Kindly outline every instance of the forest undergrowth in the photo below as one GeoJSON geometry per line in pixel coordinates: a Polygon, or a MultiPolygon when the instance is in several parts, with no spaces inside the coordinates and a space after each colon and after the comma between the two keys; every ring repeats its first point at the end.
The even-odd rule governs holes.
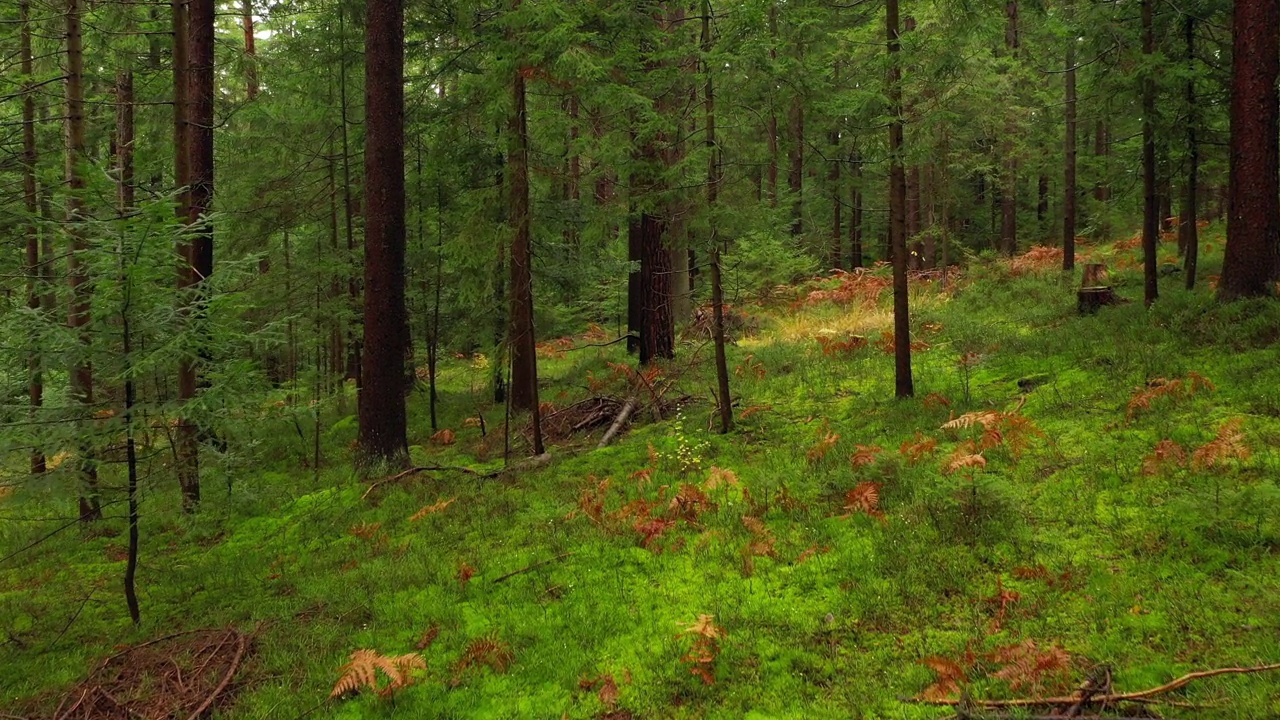
{"type": "MultiPolygon", "coordinates": [[[[0,500],[0,708],[11,717],[46,717],[90,670],[125,645],[197,627],[234,627],[250,638],[244,666],[215,718],[938,718],[956,712],[917,701],[1067,694],[1104,669],[1121,690],[1152,688],[1192,670],[1280,662],[1280,457],[1280,309],[1271,300],[1218,305],[1205,278],[1193,293],[1171,272],[1153,308],[1133,302],[1077,317],[1074,280],[1060,273],[1061,255],[1041,248],[1011,261],[975,257],[964,269],[920,275],[912,287],[916,399],[894,400],[887,268],[826,276],[733,303],[737,340],[729,351],[737,429],[724,436],[712,432],[714,374],[708,338],[693,326],[670,363],[637,376],[633,359],[601,329],[539,345],[545,418],[576,406],[609,418],[634,393],[642,402],[630,429],[606,448],[595,448],[609,422],[563,423],[552,433],[549,465],[502,474],[503,410],[490,402],[488,358],[452,357],[441,366],[439,431],[430,428],[425,394],[415,391],[409,414],[414,473],[370,480],[352,475],[349,454],[356,430],[352,397],[313,408],[284,388],[264,402],[253,463],[209,492],[194,519],[176,514],[177,483],[153,481],[144,496],[139,586],[144,622],[133,629],[119,594],[125,544],[120,507],[88,535],[72,529],[41,541],[66,498],[24,489],[0,500]],[[318,430],[323,464],[312,468],[318,430]]],[[[1256,718],[1280,715],[1280,684],[1264,673],[1208,678],[1166,698],[1202,706],[1162,708],[1166,717],[1256,718]]],[[[1141,299],[1140,251],[1125,242],[1080,248],[1081,257],[1106,263],[1120,296],[1141,299]]],[[[1221,231],[1210,229],[1201,258],[1207,274],[1220,265],[1221,231]]],[[[526,452],[525,420],[514,418],[509,441],[517,458],[526,452]]]]}

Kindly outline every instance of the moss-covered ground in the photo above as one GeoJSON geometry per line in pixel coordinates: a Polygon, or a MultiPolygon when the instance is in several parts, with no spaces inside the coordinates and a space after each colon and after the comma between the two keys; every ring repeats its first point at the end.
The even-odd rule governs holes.
{"type": "MultiPolygon", "coordinates": [[[[264,407],[264,418],[238,434],[256,443],[254,462],[206,481],[205,506],[193,519],[176,513],[177,490],[160,458],[145,485],[139,579],[143,624],[131,626],[120,593],[124,539],[121,506],[91,535],[73,527],[19,552],[55,527],[69,499],[32,490],[0,502],[0,709],[50,705],[114,647],[189,627],[232,625],[255,634],[254,653],[222,718],[935,718],[950,712],[909,701],[923,693],[946,695],[951,678],[982,698],[1071,690],[1097,666],[1109,666],[1118,689],[1152,687],[1193,669],[1280,661],[1280,457],[1280,309],[1271,301],[1219,306],[1207,285],[1188,293],[1179,274],[1162,280],[1160,302],[1146,310],[1132,249],[1089,248],[1112,269],[1111,281],[1131,303],[1077,317],[1074,281],[1053,270],[978,259],[958,273],[913,285],[915,399],[893,399],[893,359],[882,346],[889,298],[867,289],[875,280],[828,279],[735,306],[756,328],[729,349],[737,428],[726,436],[713,432],[711,347],[694,335],[651,383],[689,401],[658,420],[649,405],[611,447],[595,449],[601,430],[552,445],[549,466],[484,478],[502,465],[502,411],[486,402],[488,369],[481,360],[450,358],[441,372],[441,425],[456,433],[453,444],[432,441],[424,396],[416,392],[410,413],[413,462],[479,471],[424,471],[373,488],[349,469],[356,421],[333,400],[320,406],[321,469],[310,468],[313,414],[306,404],[264,407]],[[359,647],[399,656],[421,646],[428,670],[388,700],[371,694],[328,700],[342,664],[359,647]],[[486,435],[466,419],[484,415],[486,435]]],[[[593,394],[627,395],[633,380],[624,346],[591,347],[581,338],[542,349],[543,400],[560,409],[593,394]]],[[[1213,707],[1164,710],[1168,716],[1255,718],[1280,716],[1280,681],[1263,674],[1207,679],[1172,697],[1213,707]]],[[[1206,277],[1220,259],[1221,237],[1209,232],[1206,277]]]]}

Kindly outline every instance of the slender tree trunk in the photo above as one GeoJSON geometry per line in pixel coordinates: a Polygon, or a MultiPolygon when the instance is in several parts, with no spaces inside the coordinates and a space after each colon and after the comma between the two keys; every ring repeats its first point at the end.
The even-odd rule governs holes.
{"type": "Polygon", "coordinates": [[[79,339],[79,355],[71,367],[70,388],[72,397],[79,403],[81,416],[76,424],[79,455],[77,462],[82,488],[79,500],[80,521],[89,522],[100,520],[102,516],[94,442],[90,434],[93,428],[90,418],[94,413],[94,387],[91,357],[92,338],[89,331],[91,288],[85,256],[89,249],[84,226],[84,196],[86,185],[84,167],[88,162],[85,143],[84,82],[82,44],[82,0],[67,0],[65,16],[66,68],[66,134],[67,222],[71,243],[68,274],[71,293],[71,305],[68,325],[79,339]]]}
{"type": "MultiPolygon", "coordinates": [[[[767,132],[769,157],[767,175],[768,192],[771,206],[777,208],[778,196],[779,153],[777,112],[776,101],[776,81],[769,91],[769,115],[767,132]]],[[[777,61],[778,29],[778,9],[776,0],[769,6],[769,26],[771,42],[770,47],[770,58],[772,66],[776,67],[777,61]]]]}
{"type": "Polygon", "coordinates": [[[788,183],[792,198],[791,219],[791,233],[794,237],[803,233],[803,196],[805,135],[803,98],[798,91],[791,100],[790,119],[790,131],[792,142],[788,183]]]}
{"type": "MultiPolygon", "coordinates": [[[[1000,211],[1001,225],[1000,237],[1003,251],[1012,257],[1017,251],[1017,223],[1018,219],[1017,184],[1019,165],[1015,150],[1012,128],[1006,130],[1007,137],[1004,142],[1004,163],[1001,181],[1000,211]]],[[[1009,0],[1006,4],[1006,23],[1005,46],[1011,58],[1015,59],[1019,48],[1018,27],[1018,0],[1009,0]]]]}
{"type": "Polygon", "coordinates": [[[1143,53],[1148,59],[1148,68],[1144,72],[1142,83],[1143,119],[1142,124],[1143,146],[1144,208],[1143,240],[1144,268],[1144,302],[1148,307],[1155,302],[1158,296],[1158,279],[1157,256],[1160,222],[1160,212],[1156,173],[1156,145],[1155,134],[1156,90],[1155,81],[1150,68],[1150,58],[1155,52],[1153,21],[1155,0],[1142,0],[1141,12],[1143,32],[1143,53]]]}
{"type": "MultiPolygon", "coordinates": [[[[1077,99],[1076,76],[1076,43],[1074,30],[1068,38],[1065,78],[1065,107],[1064,182],[1063,271],[1070,272],[1074,271],[1078,189],[1077,186],[1077,99]]],[[[1069,17],[1074,18],[1073,12],[1069,17]]]]}
{"type": "MultiPolygon", "coordinates": [[[[188,239],[186,265],[180,276],[180,287],[190,293],[190,316],[199,349],[183,357],[179,369],[179,402],[185,405],[195,398],[198,384],[197,363],[209,353],[204,328],[210,289],[208,282],[213,270],[212,229],[204,218],[211,209],[214,189],[213,146],[214,42],[215,0],[189,0],[186,4],[186,52],[184,100],[185,104],[183,139],[188,185],[184,214],[188,239]]],[[[199,456],[200,429],[197,422],[184,410],[178,422],[178,474],[184,512],[194,512],[200,501],[199,456]]]]}
{"type": "Polygon", "coordinates": [[[1199,116],[1195,80],[1195,16],[1187,12],[1184,22],[1187,67],[1186,90],[1187,116],[1186,128],[1187,156],[1186,179],[1181,210],[1180,229],[1180,244],[1183,251],[1186,289],[1193,290],[1196,282],[1198,255],[1198,210],[1197,206],[1199,190],[1198,172],[1199,168],[1199,149],[1197,135],[1199,116]]]}
{"type": "Polygon", "coordinates": [[[717,381],[717,400],[721,434],[730,432],[734,425],[727,362],[723,306],[723,286],[721,272],[721,243],[717,235],[716,208],[718,201],[719,187],[722,177],[716,131],[715,99],[711,56],[714,48],[711,27],[711,0],[702,0],[701,7],[702,14],[701,47],[703,54],[705,134],[705,143],[708,153],[707,184],[707,205],[710,218],[710,250],[711,300],[713,316],[713,341],[715,348],[715,362],[717,381]]]}
{"type": "Polygon", "coordinates": [[[245,68],[247,99],[251,101],[257,97],[259,90],[255,42],[255,36],[252,0],[241,0],[241,11],[244,41],[245,68]]]}
{"type": "Polygon", "coordinates": [[[889,234],[892,253],[894,301],[895,383],[895,397],[911,397],[914,393],[911,365],[907,265],[907,252],[905,219],[906,189],[905,172],[903,164],[903,118],[900,59],[899,0],[886,0],[887,49],[889,54],[888,89],[890,171],[889,176],[889,234]]]}
{"type": "MultiPolygon", "coordinates": [[[[514,107],[510,125],[511,150],[509,155],[510,217],[514,232],[511,250],[511,304],[508,337],[512,370],[510,400],[512,409],[530,411],[533,431],[533,455],[541,455],[544,451],[540,423],[535,330],[533,316],[531,224],[529,201],[529,144],[527,120],[525,68],[517,68],[513,80],[514,107]]],[[[519,7],[520,0],[514,0],[513,6],[519,7]]]]}
{"type": "MultiPolygon", "coordinates": [[[[33,61],[31,33],[30,0],[19,0],[21,72],[23,76],[22,122],[22,161],[24,206],[27,216],[24,223],[25,243],[25,271],[27,282],[27,305],[33,312],[40,311],[42,286],[40,249],[39,210],[36,173],[38,159],[36,137],[33,61]]],[[[43,382],[42,361],[39,345],[39,335],[35,335],[28,358],[30,419],[35,421],[43,404],[43,382]]],[[[38,440],[30,455],[30,467],[32,474],[38,475],[46,472],[46,458],[38,440]]]]}
{"type": "Polygon", "coordinates": [[[838,129],[833,129],[829,136],[829,143],[831,147],[830,161],[830,168],[828,177],[832,207],[832,219],[831,242],[829,262],[831,268],[840,269],[843,257],[842,252],[843,230],[841,180],[841,166],[843,159],[840,150],[840,133],[838,129]]]}
{"type": "Polygon", "coordinates": [[[1280,39],[1275,29],[1280,25],[1280,0],[1237,0],[1234,13],[1229,176],[1230,180],[1227,241],[1218,296],[1224,300],[1274,294],[1273,284],[1280,273],[1280,161],[1277,148],[1279,105],[1277,93],[1277,78],[1280,73],[1280,39]]]}
{"type": "Polygon", "coordinates": [[[850,269],[862,268],[864,264],[863,251],[863,201],[861,156],[855,146],[850,155],[850,164],[852,176],[851,189],[851,215],[849,227],[850,249],[850,269]]]}
{"type": "Polygon", "coordinates": [[[359,463],[365,467],[406,465],[408,460],[407,428],[404,383],[408,326],[405,302],[405,246],[406,240],[404,154],[404,37],[402,0],[366,0],[365,85],[366,128],[365,151],[365,246],[362,387],[358,400],[359,418],[359,463]]]}
{"type": "Polygon", "coordinates": [[[347,269],[347,289],[349,309],[345,332],[346,360],[345,378],[356,380],[357,404],[363,381],[362,364],[363,347],[356,331],[356,319],[362,315],[359,284],[356,268],[356,238],[354,228],[354,219],[357,214],[355,194],[352,189],[354,183],[351,166],[349,102],[347,75],[347,48],[345,0],[339,0],[338,13],[340,46],[339,79],[339,98],[341,117],[341,127],[344,213],[347,269]]]}
{"type": "MultiPolygon", "coordinates": [[[[130,253],[125,241],[126,233],[121,232],[117,249],[123,298],[120,309],[121,339],[125,397],[123,419],[125,425],[128,517],[129,527],[127,561],[124,579],[124,593],[131,620],[137,626],[140,622],[140,612],[135,582],[139,550],[138,511],[138,465],[135,434],[134,409],[136,402],[136,382],[133,375],[131,309],[133,293],[133,282],[128,270],[130,253]]],[[[116,169],[118,193],[118,212],[121,220],[125,222],[135,206],[134,159],[134,147],[135,127],[132,70],[119,72],[116,81],[116,169]]]]}

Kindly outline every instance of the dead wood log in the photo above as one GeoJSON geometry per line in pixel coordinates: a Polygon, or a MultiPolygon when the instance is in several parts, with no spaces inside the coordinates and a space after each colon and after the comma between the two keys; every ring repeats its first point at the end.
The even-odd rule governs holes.
{"type": "Polygon", "coordinates": [[[597,449],[603,448],[610,444],[615,437],[622,429],[631,415],[638,406],[638,401],[636,397],[632,396],[626,400],[614,421],[610,427],[597,445],[597,449]]]}

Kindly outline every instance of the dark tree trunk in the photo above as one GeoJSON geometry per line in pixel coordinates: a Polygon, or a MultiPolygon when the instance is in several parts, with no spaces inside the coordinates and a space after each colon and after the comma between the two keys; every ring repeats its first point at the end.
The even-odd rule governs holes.
{"type": "Polygon", "coordinates": [[[705,142],[708,153],[707,188],[707,203],[710,219],[710,251],[711,299],[713,314],[713,336],[717,382],[717,399],[721,434],[728,433],[733,429],[733,415],[727,361],[723,306],[723,287],[721,269],[721,250],[715,215],[721,174],[717,141],[713,78],[710,58],[713,48],[711,29],[711,9],[710,0],[702,0],[702,16],[701,47],[704,56],[703,71],[705,77],[704,98],[705,122],[705,142]]]}
{"type": "Polygon", "coordinates": [[[400,467],[408,462],[405,395],[403,389],[408,328],[405,303],[405,254],[404,97],[403,93],[404,41],[402,0],[366,0],[366,64],[365,97],[367,109],[365,151],[365,203],[364,339],[361,366],[363,381],[359,399],[359,463],[367,467],[382,463],[400,467]]]}
{"type": "Polygon", "coordinates": [[[790,113],[790,132],[792,141],[788,182],[792,202],[791,215],[791,234],[795,236],[803,233],[803,191],[804,169],[804,146],[805,138],[803,97],[797,92],[792,99],[790,113]]]}
{"type": "MultiPolygon", "coordinates": [[[[30,7],[30,0],[19,0],[21,71],[23,78],[22,124],[22,162],[24,206],[27,216],[24,222],[25,244],[25,272],[27,283],[27,306],[34,313],[41,309],[42,277],[40,251],[39,209],[37,185],[37,164],[36,123],[30,7]]],[[[28,358],[30,419],[36,421],[43,402],[43,375],[38,336],[32,339],[31,351],[28,358]]],[[[30,468],[33,476],[46,472],[46,460],[41,445],[38,441],[30,454],[30,468]]]]}
{"type": "MultiPolygon", "coordinates": [[[[1018,219],[1017,186],[1019,165],[1012,136],[1013,128],[1007,128],[1004,144],[1004,162],[1001,183],[1000,213],[1001,223],[1000,237],[1003,252],[1011,256],[1017,252],[1017,223],[1018,219]]],[[[1009,0],[1006,4],[1006,21],[1005,48],[1011,58],[1016,58],[1019,46],[1019,28],[1018,19],[1019,9],[1017,0],[1009,0]]]]}
{"type": "Polygon", "coordinates": [[[839,269],[843,258],[842,253],[843,230],[842,215],[841,170],[842,158],[840,151],[840,134],[838,130],[832,130],[829,137],[831,149],[829,176],[830,194],[833,211],[829,263],[831,268],[839,269]]]}
{"type": "Polygon", "coordinates": [[[1148,59],[1148,69],[1144,71],[1142,82],[1143,121],[1142,125],[1143,143],[1144,215],[1142,244],[1144,257],[1144,302],[1148,307],[1155,302],[1158,296],[1158,279],[1157,256],[1160,222],[1159,194],[1156,182],[1156,145],[1155,134],[1156,86],[1149,63],[1155,49],[1153,23],[1155,0],[1142,0],[1143,53],[1148,59]]]}
{"type": "Polygon", "coordinates": [[[1049,179],[1047,175],[1043,173],[1039,175],[1037,186],[1038,192],[1037,215],[1037,220],[1042,226],[1048,214],[1049,208],[1049,179]]]}
{"type": "Polygon", "coordinates": [[[508,167],[510,194],[510,219],[513,229],[510,269],[510,325],[508,335],[512,369],[510,399],[512,409],[531,411],[533,455],[541,455],[544,451],[540,423],[535,329],[533,315],[531,225],[528,170],[529,146],[526,103],[525,68],[517,68],[513,80],[513,113],[510,125],[511,148],[508,167]]]}
{"type": "Polygon", "coordinates": [[[80,405],[82,416],[76,424],[78,449],[77,467],[82,487],[79,502],[79,518],[84,523],[102,519],[96,456],[93,439],[88,435],[92,430],[90,418],[95,410],[93,371],[90,358],[92,339],[89,328],[91,308],[91,291],[85,255],[89,249],[84,226],[84,194],[86,190],[84,166],[87,162],[85,139],[84,84],[82,41],[82,7],[79,0],[67,0],[65,17],[66,67],[66,133],[67,222],[71,243],[68,272],[71,300],[68,325],[79,340],[79,354],[71,367],[70,387],[72,398],[80,405]]]}
{"type": "Polygon", "coordinates": [[[244,44],[246,84],[248,100],[253,100],[257,97],[259,90],[255,42],[255,36],[252,0],[241,0],[242,4],[241,9],[244,44]]]}
{"type": "Polygon", "coordinates": [[[1065,122],[1064,169],[1063,271],[1070,272],[1074,271],[1078,191],[1077,184],[1077,99],[1076,76],[1076,42],[1073,31],[1068,40],[1065,79],[1065,122]]]}
{"type": "Polygon", "coordinates": [[[1183,252],[1186,289],[1193,290],[1196,282],[1199,240],[1197,228],[1199,184],[1198,178],[1199,162],[1199,151],[1197,133],[1199,114],[1194,73],[1195,69],[1195,16],[1189,13],[1184,18],[1187,70],[1186,89],[1187,117],[1186,130],[1187,156],[1186,177],[1182,203],[1179,233],[1180,248],[1183,252]]]}
{"type": "Polygon", "coordinates": [[[852,176],[851,187],[851,216],[849,226],[850,248],[850,269],[862,268],[864,264],[862,241],[863,237],[863,200],[861,159],[856,147],[850,154],[850,164],[852,176]]]}
{"type": "Polygon", "coordinates": [[[888,89],[890,171],[889,176],[889,242],[892,252],[894,299],[895,385],[895,397],[911,397],[914,393],[911,365],[907,267],[907,251],[905,219],[906,187],[903,159],[903,133],[901,71],[898,57],[900,48],[898,0],[886,0],[887,49],[889,54],[888,89]]]}
{"type": "MultiPolygon", "coordinates": [[[[208,280],[213,270],[212,229],[203,218],[211,210],[214,188],[213,146],[214,44],[215,4],[213,0],[189,0],[186,4],[186,40],[187,58],[184,94],[185,104],[183,139],[188,176],[183,219],[188,228],[186,265],[180,277],[180,286],[191,294],[190,316],[199,346],[195,353],[186,355],[179,366],[179,401],[184,404],[195,398],[198,384],[197,364],[207,353],[204,331],[209,289],[208,280]]],[[[199,429],[196,421],[184,412],[178,424],[178,475],[184,512],[193,512],[199,504],[200,494],[199,464],[199,429]]]]}
{"type": "Polygon", "coordinates": [[[670,292],[672,268],[671,250],[665,245],[666,221],[651,212],[643,212],[639,219],[639,240],[640,262],[639,294],[640,334],[639,361],[643,366],[658,358],[670,359],[674,357],[674,326],[670,292]]]}
{"type": "MultiPolygon", "coordinates": [[[[124,578],[124,592],[127,606],[132,622],[136,625],[140,623],[140,612],[135,583],[139,546],[138,517],[138,462],[135,437],[134,408],[136,401],[136,382],[133,376],[131,309],[133,294],[132,280],[127,272],[129,260],[123,233],[117,247],[123,300],[120,308],[121,342],[125,393],[123,419],[125,424],[128,519],[129,532],[126,568],[124,578]]],[[[133,75],[131,71],[123,71],[116,76],[116,165],[118,196],[118,213],[122,220],[133,210],[135,202],[134,175],[134,129],[133,75]]]]}
{"type": "Polygon", "coordinates": [[[1280,72],[1280,38],[1275,30],[1280,24],[1280,0],[1236,0],[1234,14],[1230,141],[1229,198],[1227,241],[1218,295],[1224,300],[1274,294],[1273,285],[1280,271],[1280,192],[1278,186],[1277,122],[1278,118],[1277,77],[1280,72]]]}
{"type": "MultiPolygon", "coordinates": [[[[769,92],[769,115],[767,132],[768,138],[768,151],[769,155],[767,176],[768,192],[771,206],[776,208],[778,201],[779,149],[778,142],[778,128],[776,98],[776,90],[771,88],[769,92]]],[[[776,67],[777,61],[778,27],[778,9],[776,1],[770,3],[769,14],[769,25],[771,42],[770,47],[770,56],[771,64],[776,67]]]]}

